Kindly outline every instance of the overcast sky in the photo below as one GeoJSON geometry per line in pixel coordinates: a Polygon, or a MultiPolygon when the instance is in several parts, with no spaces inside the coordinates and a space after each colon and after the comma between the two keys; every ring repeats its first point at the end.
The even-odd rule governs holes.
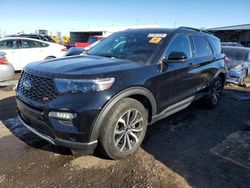
{"type": "Polygon", "coordinates": [[[2,33],[13,34],[22,31],[26,33],[31,33],[38,29],[46,29],[54,33],[60,30],[63,34],[67,34],[73,30],[82,30],[88,28],[99,26],[126,25],[158,24],[163,27],[170,27],[187,26],[200,28],[202,27],[209,28],[213,27],[234,25],[250,23],[250,0],[240,0],[236,1],[226,0],[171,0],[85,0],[36,0],[0,0],[0,10],[1,20],[0,29],[2,33]]]}

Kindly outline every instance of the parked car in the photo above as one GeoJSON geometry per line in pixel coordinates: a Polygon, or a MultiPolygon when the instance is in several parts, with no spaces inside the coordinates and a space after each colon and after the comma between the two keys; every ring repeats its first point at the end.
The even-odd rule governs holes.
{"type": "Polygon", "coordinates": [[[87,53],[87,51],[100,42],[102,40],[99,40],[95,42],[89,46],[84,48],[77,47],[73,47],[69,48],[65,54],[63,55],[66,56],[72,56],[79,55],[87,53]]]}
{"type": "Polygon", "coordinates": [[[65,56],[73,56],[80,55],[84,52],[87,51],[83,48],[75,47],[71,47],[71,49],[70,47],[64,55],[65,56]]]}
{"type": "Polygon", "coordinates": [[[15,70],[22,70],[22,68],[26,65],[31,62],[59,57],[62,57],[65,53],[67,49],[63,46],[55,43],[41,41],[41,40],[32,39],[28,38],[16,37],[12,37],[8,38],[4,38],[0,39],[0,51],[6,52],[6,56],[10,63],[14,66],[15,70]]]}
{"type": "Polygon", "coordinates": [[[221,42],[221,45],[224,46],[232,46],[245,47],[239,42],[221,42]]]}
{"type": "Polygon", "coordinates": [[[75,47],[85,48],[89,46],[97,41],[101,40],[106,37],[103,36],[91,36],[89,37],[87,42],[75,42],[75,46],[74,44],[75,47]]]}
{"type": "Polygon", "coordinates": [[[239,85],[244,85],[245,83],[245,78],[248,76],[250,68],[250,48],[243,47],[223,46],[222,49],[223,53],[225,54],[228,59],[227,65],[228,69],[228,74],[226,81],[229,83],[231,83],[239,85]]]}
{"type": "Polygon", "coordinates": [[[44,41],[46,42],[50,42],[55,43],[55,40],[51,38],[51,37],[47,35],[31,34],[16,34],[12,35],[5,36],[7,37],[18,37],[31,38],[44,41]]]}
{"type": "Polygon", "coordinates": [[[1,86],[5,84],[5,81],[11,80],[14,75],[14,67],[10,64],[5,56],[6,54],[4,52],[0,52],[0,84],[1,86]]]}
{"type": "Polygon", "coordinates": [[[42,61],[26,65],[18,84],[16,100],[20,119],[25,126],[37,135],[51,143],[71,148],[73,152],[80,150],[91,154],[98,144],[105,155],[113,159],[123,158],[135,152],[143,141],[148,124],[152,124],[157,121],[185,108],[201,97],[209,107],[215,107],[219,103],[226,76],[224,56],[221,52],[220,40],[216,37],[198,29],[181,27],[177,29],[133,29],[115,33],[100,42],[88,51],[86,55],[68,57],[44,62],[42,61]]]}

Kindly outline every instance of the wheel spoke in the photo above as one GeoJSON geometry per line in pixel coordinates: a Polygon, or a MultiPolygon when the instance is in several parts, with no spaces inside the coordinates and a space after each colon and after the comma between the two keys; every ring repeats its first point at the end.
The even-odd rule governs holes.
{"type": "Polygon", "coordinates": [[[130,122],[130,125],[134,123],[133,122],[137,119],[138,115],[138,111],[136,110],[134,110],[133,117],[130,122]]]}
{"type": "Polygon", "coordinates": [[[123,137],[124,137],[124,134],[122,134],[119,136],[120,137],[116,139],[115,145],[118,146],[118,145],[123,137]]]}
{"type": "Polygon", "coordinates": [[[141,128],[133,128],[132,127],[131,132],[138,133],[142,131],[143,129],[143,127],[139,127],[141,128]]]}
{"type": "Polygon", "coordinates": [[[126,125],[126,121],[121,117],[120,119],[119,117],[118,123],[122,123],[124,127],[128,127],[126,125]]]}
{"type": "Polygon", "coordinates": [[[128,127],[130,120],[131,110],[129,110],[126,114],[126,124],[128,127]]]}
{"type": "Polygon", "coordinates": [[[129,150],[132,149],[131,142],[130,144],[130,139],[128,134],[126,134],[127,139],[126,137],[128,148],[129,150]]]}
{"type": "Polygon", "coordinates": [[[114,133],[117,135],[123,134],[125,131],[123,130],[118,130],[116,128],[114,133]]]}
{"type": "Polygon", "coordinates": [[[212,95],[213,103],[216,104],[218,100],[216,95],[215,93],[212,95]]]}
{"type": "Polygon", "coordinates": [[[138,138],[134,133],[130,131],[129,133],[136,143],[138,142],[138,138]]]}
{"type": "Polygon", "coordinates": [[[134,122],[132,123],[134,124],[131,124],[132,127],[136,125],[138,123],[144,120],[142,119],[144,118],[140,118],[138,119],[134,122]]]}
{"type": "Polygon", "coordinates": [[[124,151],[125,145],[126,147],[126,141],[127,143],[126,139],[127,141],[127,137],[128,136],[124,135],[123,144],[121,148],[120,147],[120,151],[124,151]]]}
{"type": "Polygon", "coordinates": [[[221,93],[217,92],[215,94],[218,100],[220,98],[220,94],[221,93]]]}

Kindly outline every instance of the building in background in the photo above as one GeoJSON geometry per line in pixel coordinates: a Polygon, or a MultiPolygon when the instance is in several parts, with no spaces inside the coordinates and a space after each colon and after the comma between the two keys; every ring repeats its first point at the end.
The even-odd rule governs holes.
{"type": "Polygon", "coordinates": [[[154,24],[152,25],[143,25],[125,26],[120,26],[102,27],[97,27],[89,29],[88,29],[81,31],[71,31],[70,34],[70,42],[73,43],[80,42],[82,43],[86,43],[88,40],[90,36],[101,36],[106,37],[115,32],[124,30],[128,29],[145,28],[156,28],[160,26],[158,24],[154,24]]]}
{"type": "Polygon", "coordinates": [[[207,30],[211,32],[215,35],[220,38],[222,42],[235,42],[240,43],[244,46],[246,47],[250,47],[250,24],[245,24],[243,25],[239,25],[222,27],[207,29],[207,30]]]}

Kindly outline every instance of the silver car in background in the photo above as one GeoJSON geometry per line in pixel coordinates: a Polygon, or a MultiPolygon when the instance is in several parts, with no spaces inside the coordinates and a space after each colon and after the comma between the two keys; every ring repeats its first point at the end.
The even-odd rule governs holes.
{"type": "Polygon", "coordinates": [[[228,74],[227,75],[227,82],[239,85],[244,85],[246,77],[249,75],[250,65],[250,48],[243,47],[229,46],[222,46],[222,50],[225,55],[226,55],[227,61],[228,74]]]}
{"type": "Polygon", "coordinates": [[[0,86],[8,85],[8,82],[7,81],[12,79],[14,75],[15,72],[14,69],[13,65],[9,63],[6,57],[5,58],[6,53],[2,52],[0,52],[0,86]]]}

